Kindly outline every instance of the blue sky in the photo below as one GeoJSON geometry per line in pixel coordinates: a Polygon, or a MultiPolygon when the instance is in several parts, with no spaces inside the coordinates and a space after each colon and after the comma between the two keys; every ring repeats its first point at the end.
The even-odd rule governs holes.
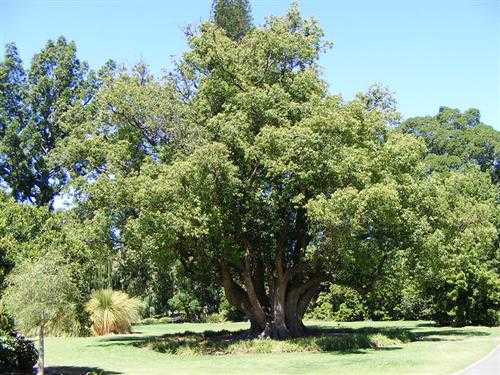
{"type": "MultiPolygon", "coordinates": [[[[334,47],[321,58],[324,76],[328,82],[332,93],[340,93],[347,99],[377,81],[396,92],[401,112],[406,117],[436,113],[441,104],[465,110],[471,106],[480,109],[483,121],[500,130],[500,0],[415,0],[411,1],[369,0],[301,0],[300,5],[304,15],[317,17],[326,32],[326,38],[334,42],[334,47]]],[[[31,56],[42,47],[47,39],[63,35],[77,43],[80,58],[89,62],[92,67],[97,67],[110,58],[123,63],[133,64],[142,58],[157,73],[171,66],[172,56],[179,56],[186,47],[182,32],[183,26],[199,22],[208,16],[211,0],[160,1],[149,0],[0,0],[0,44],[15,41],[26,64],[30,61],[31,56]]],[[[272,14],[283,14],[289,6],[289,0],[253,0],[252,4],[254,19],[257,24],[262,23],[265,17],[272,14]]]]}

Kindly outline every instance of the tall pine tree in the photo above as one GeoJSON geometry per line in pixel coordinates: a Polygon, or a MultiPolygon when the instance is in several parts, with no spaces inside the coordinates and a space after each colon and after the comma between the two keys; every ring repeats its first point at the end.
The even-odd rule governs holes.
{"type": "Polygon", "coordinates": [[[34,203],[38,205],[52,205],[54,198],[66,180],[66,174],[59,168],[49,165],[48,156],[58,140],[67,136],[59,124],[61,116],[73,105],[79,101],[88,102],[91,89],[88,67],[77,58],[75,44],[61,37],[55,41],[48,41],[47,45],[34,57],[27,75],[23,69],[22,62],[14,44],[7,44],[4,60],[0,65],[0,183],[9,189],[16,200],[34,203]]]}
{"type": "Polygon", "coordinates": [[[250,5],[248,0],[213,0],[212,9],[212,13],[213,21],[219,26],[226,31],[227,35],[232,39],[238,41],[249,31],[252,26],[252,19],[250,5]]]}

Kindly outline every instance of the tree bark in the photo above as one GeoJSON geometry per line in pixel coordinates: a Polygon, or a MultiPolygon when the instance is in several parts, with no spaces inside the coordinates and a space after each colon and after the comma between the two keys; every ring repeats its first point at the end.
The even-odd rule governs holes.
{"type": "Polygon", "coordinates": [[[254,284],[255,281],[252,277],[252,269],[251,262],[250,247],[247,247],[247,250],[244,261],[244,266],[243,277],[244,283],[250,304],[257,324],[263,328],[265,327],[266,319],[266,315],[263,307],[256,291],[254,284]]]}
{"type": "Polygon", "coordinates": [[[268,316],[268,320],[266,323],[266,329],[262,335],[278,339],[282,339],[290,337],[291,335],[287,325],[286,308],[286,294],[288,281],[286,275],[281,275],[275,283],[275,288],[272,300],[272,310],[268,316]]]}
{"type": "Polygon", "coordinates": [[[226,297],[231,304],[244,313],[251,322],[253,327],[258,327],[263,330],[265,326],[265,317],[260,314],[260,312],[255,310],[246,291],[233,280],[228,266],[222,261],[220,265],[224,290],[226,297]]]}
{"type": "Polygon", "coordinates": [[[250,322],[252,335],[263,337],[269,337],[277,339],[284,339],[303,336],[307,333],[302,320],[308,305],[318,294],[321,288],[321,279],[317,277],[309,277],[304,283],[290,282],[293,277],[292,271],[279,273],[272,283],[267,288],[270,295],[265,297],[270,302],[268,306],[263,306],[259,297],[256,292],[255,278],[250,275],[250,265],[246,263],[245,268],[240,275],[244,288],[234,281],[227,265],[221,264],[225,294],[229,302],[246,314],[250,322]]]}
{"type": "Polygon", "coordinates": [[[314,292],[320,285],[320,279],[316,278],[312,278],[300,285],[290,289],[287,298],[287,324],[293,336],[303,336],[306,332],[305,327],[302,322],[303,316],[307,307],[314,296],[314,292]]]}
{"type": "Polygon", "coordinates": [[[255,287],[255,291],[260,302],[260,303],[264,310],[269,309],[270,303],[269,299],[266,293],[265,282],[265,268],[262,260],[259,256],[255,261],[255,265],[254,272],[252,276],[252,280],[255,287]]]}
{"type": "Polygon", "coordinates": [[[38,375],[44,375],[44,326],[42,323],[39,328],[39,351],[38,370],[38,375]]]}

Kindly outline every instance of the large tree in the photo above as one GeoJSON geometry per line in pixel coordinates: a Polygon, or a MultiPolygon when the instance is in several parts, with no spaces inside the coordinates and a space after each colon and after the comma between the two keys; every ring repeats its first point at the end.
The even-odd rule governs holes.
{"type": "Polygon", "coordinates": [[[200,32],[190,39],[191,50],[185,55],[183,66],[198,89],[192,100],[186,121],[199,132],[193,152],[176,154],[176,158],[163,162],[149,162],[142,167],[139,175],[129,182],[134,186],[131,200],[137,203],[137,214],[127,222],[124,232],[131,243],[177,255],[186,267],[197,271],[216,270],[229,301],[247,315],[255,332],[279,338],[302,335],[306,331],[301,321],[306,308],[326,282],[352,280],[352,272],[358,272],[360,287],[368,288],[372,276],[386,259],[406,245],[400,241],[405,232],[404,219],[398,215],[406,203],[406,197],[425,147],[412,137],[389,133],[383,114],[376,110],[369,110],[363,101],[344,103],[339,97],[330,97],[318,73],[317,59],[324,46],[322,31],[313,20],[303,20],[295,7],[284,17],[270,19],[263,27],[252,30],[236,44],[211,23],[202,25],[200,32]],[[333,230],[321,218],[332,202],[347,205],[345,214],[339,216],[334,223],[341,228],[333,230]]]}
{"type": "Polygon", "coordinates": [[[498,323],[498,310],[500,306],[500,280],[498,275],[500,265],[499,248],[500,208],[498,204],[499,188],[491,183],[488,173],[472,169],[462,172],[435,173],[419,182],[417,191],[411,196],[413,216],[409,221],[413,228],[412,240],[414,249],[408,256],[409,273],[419,282],[422,293],[431,299],[432,315],[437,323],[449,325],[468,325],[473,324],[494,325],[498,323]]]}
{"type": "Polygon", "coordinates": [[[329,282],[347,285],[366,294],[388,275],[392,266],[414,251],[424,256],[428,253],[416,238],[428,212],[416,204],[420,198],[420,181],[429,178],[426,142],[418,132],[394,130],[389,126],[395,118],[394,105],[384,90],[373,90],[349,103],[329,94],[319,72],[318,57],[326,46],[322,31],[315,21],[302,19],[296,7],[292,7],[285,17],[271,17],[262,27],[254,28],[236,42],[214,23],[205,23],[189,39],[190,48],[178,65],[178,74],[165,81],[154,79],[141,64],[130,73],[122,72],[106,80],[89,105],[74,104],[60,125],[69,135],[57,143],[50,161],[71,173],[77,206],[75,213],[84,223],[103,222],[110,251],[155,264],[155,269],[178,260],[189,277],[217,281],[223,286],[228,301],[247,316],[255,333],[280,338],[304,335],[303,315],[308,305],[329,282]]]}
{"type": "Polygon", "coordinates": [[[54,197],[67,180],[67,175],[56,165],[49,166],[48,156],[58,141],[66,136],[67,132],[61,128],[60,123],[67,109],[79,102],[85,105],[90,101],[98,84],[97,76],[89,71],[87,65],[77,58],[75,44],[61,37],[55,41],[48,41],[45,47],[34,56],[27,74],[24,70],[15,45],[9,43],[6,47],[5,57],[0,65],[0,182],[7,186],[18,201],[26,201],[40,205],[52,204],[54,197]]]}

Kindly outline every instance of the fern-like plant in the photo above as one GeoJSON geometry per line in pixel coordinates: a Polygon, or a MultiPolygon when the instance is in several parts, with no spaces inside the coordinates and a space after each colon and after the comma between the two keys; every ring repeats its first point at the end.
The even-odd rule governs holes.
{"type": "Polygon", "coordinates": [[[90,314],[90,318],[92,322],[91,330],[94,335],[99,336],[114,333],[118,334],[131,332],[131,324],[139,320],[140,301],[136,298],[129,297],[126,293],[109,289],[101,289],[93,292],[89,301],[86,305],[86,311],[90,314]]]}

